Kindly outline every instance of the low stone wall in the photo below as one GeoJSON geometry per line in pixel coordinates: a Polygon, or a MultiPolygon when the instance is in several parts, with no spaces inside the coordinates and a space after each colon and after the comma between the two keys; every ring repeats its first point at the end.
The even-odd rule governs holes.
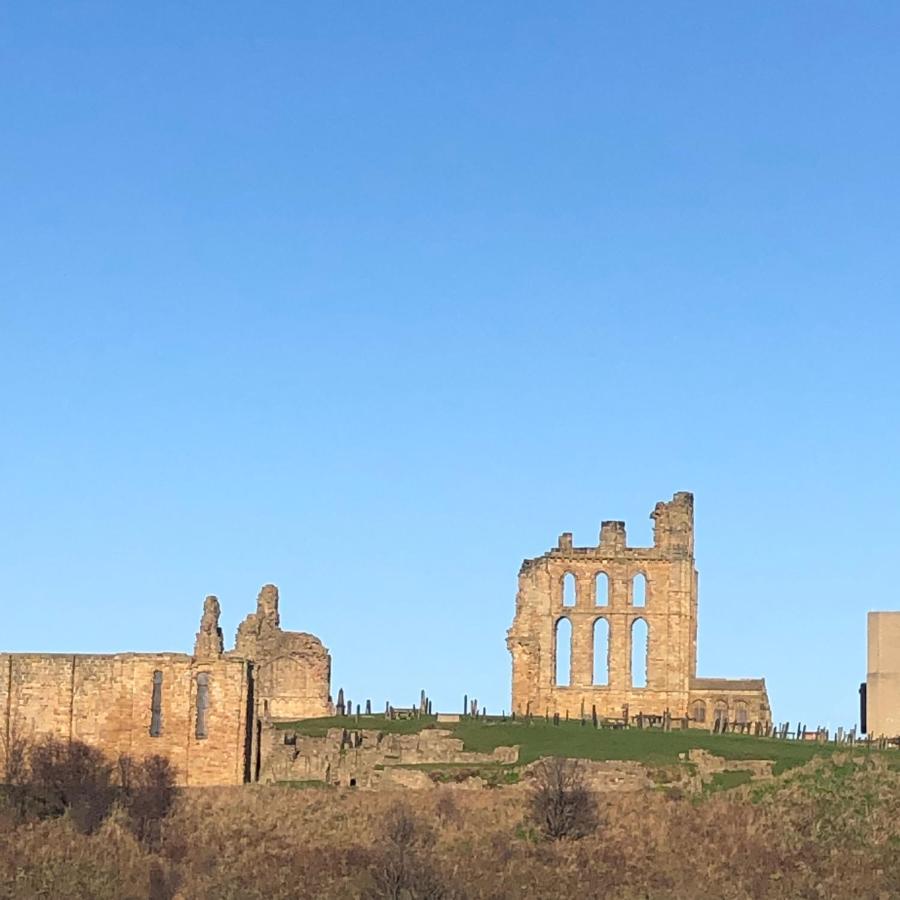
{"type": "Polygon", "coordinates": [[[711,781],[713,775],[730,771],[746,771],[750,773],[752,780],[771,778],[773,774],[774,761],[765,759],[759,760],[735,759],[729,760],[715,755],[705,750],[697,748],[687,752],[687,761],[696,767],[697,774],[703,782],[711,781]]]}
{"type": "Polygon", "coordinates": [[[465,750],[463,740],[453,737],[452,730],[428,729],[413,735],[388,734],[377,730],[329,729],[325,737],[309,737],[269,727],[263,737],[261,781],[269,783],[283,781],[319,781],[331,784],[357,787],[400,786],[424,785],[421,775],[430,782],[427,773],[399,767],[430,765],[458,765],[513,764],[518,761],[518,747],[499,747],[488,753],[465,750]]]}
{"type": "MultiPolygon", "coordinates": [[[[641,791],[653,788],[654,783],[649,776],[647,768],[639,762],[627,760],[609,760],[597,761],[580,759],[578,763],[587,788],[595,793],[625,793],[641,791]]],[[[543,764],[541,760],[530,764],[523,769],[517,787],[529,789],[537,767],[543,764]]]]}

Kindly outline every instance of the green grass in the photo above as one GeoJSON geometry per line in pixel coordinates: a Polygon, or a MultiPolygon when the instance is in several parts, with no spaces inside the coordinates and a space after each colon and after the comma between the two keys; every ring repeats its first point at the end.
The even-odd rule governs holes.
{"type": "MultiPolygon", "coordinates": [[[[649,729],[596,729],[576,721],[554,725],[539,719],[529,722],[497,719],[464,719],[458,724],[436,724],[435,716],[389,721],[382,715],[320,718],[282,724],[277,727],[312,736],[323,736],[329,728],[373,729],[396,734],[414,734],[425,728],[440,727],[450,730],[463,741],[467,750],[489,752],[499,746],[520,745],[520,763],[526,764],[546,756],[565,756],[599,760],[634,760],[650,765],[662,766],[677,762],[680,755],[698,747],[729,760],[769,759],[774,761],[774,772],[778,774],[806,762],[818,755],[829,755],[835,751],[835,745],[787,741],[738,735],[717,735],[700,730],[666,732],[649,729]]],[[[854,752],[865,752],[861,747],[854,752]]]]}
{"type": "Polygon", "coordinates": [[[738,786],[750,782],[752,778],[752,773],[747,770],[733,770],[717,773],[713,775],[711,781],[704,786],[704,790],[709,793],[721,790],[727,790],[738,786]]]}
{"type": "Polygon", "coordinates": [[[562,755],[597,760],[634,760],[651,765],[663,765],[677,761],[680,755],[698,747],[730,760],[755,759],[772,759],[784,769],[805,763],[817,754],[833,752],[834,747],[736,735],[717,735],[697,730],[665,732],[654,730],[624,729],[595,729],[575,722],[561,723],[558,727],[543,721],[524,722],[482,721],[465,720],[455,728],[455,734],[463,739],[467,750],[491,751],[496,746],[518,744],[520,748],[520,762],[527,763],[542,757],[562,755]]]}

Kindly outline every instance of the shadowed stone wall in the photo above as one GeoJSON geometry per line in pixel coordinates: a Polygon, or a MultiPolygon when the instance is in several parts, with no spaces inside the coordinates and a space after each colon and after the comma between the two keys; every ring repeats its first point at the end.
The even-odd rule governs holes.
{"type": "MultiPolygon", "coordinates": [[[[183,654],[72,655],[0,654],[0,708],[3,712],[4,737],[14,733],[32,739],[49,734],[80,740],[103,749],[111,758],[125,753],[138,757],[154,754],[167,756],[178,771],[179,782],[186,785],[240,783],[244,778],[248,664],[242,659],[199,660],[183,654]],[[198,675],[207,675],[206,737],[196,737],[196,710],[198,675]],[[156,672],[161,674],[158,736],[151,735],[152,699],[156,672]]],[[[8,741],[0,740],[0,758],[8,741]]]]}

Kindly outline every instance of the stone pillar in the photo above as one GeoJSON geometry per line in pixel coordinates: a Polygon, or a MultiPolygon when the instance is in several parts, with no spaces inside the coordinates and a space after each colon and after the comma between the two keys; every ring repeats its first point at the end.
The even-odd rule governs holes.
{"type": "Polygon", "coordinates": [[[196,636],[194,652],[194,657],[217,657],[222,655],[224,649],[223,634],[219,625],[220,605],[216,596],[210,595],[205,598],[203,612],[200,624],[200,629],[196,636]]]}

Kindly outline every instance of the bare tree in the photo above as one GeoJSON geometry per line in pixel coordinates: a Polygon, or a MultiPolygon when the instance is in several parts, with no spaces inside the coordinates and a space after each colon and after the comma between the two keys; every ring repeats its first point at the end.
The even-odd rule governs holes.
{"type": "Polygon", "coordinates": [[[578,838],[593,832],[598,825],[596,804],[587,786],[581,761],[555,757],[542,760],[533,770],[534,779],[529,797],[529,818],[549,839],[578,838]]]}
{"type": "Polygon", "coordinates": [[[29,792],[41,817],[53,817],[68,814],[79,831],[89,834],[96,830],[109,812],[115,799],[115,789],[112,783],[112,767],[100,750],[77,740],[66,741],[54,736],[47,736],[31,748],[29,792]]]}
{"type": "Polygon", "coordinates": [[[371,870],[372,888],[368,896],[374,900],[446,900],[450,895],[442,879],[424,852],[433,841],[434,836],[431,830],[421,825],[405,804],[396,804],[389,812],[385,828],[386,841],[377,863],[371,870]]]}
{"type": "Polygon", "coordinates": [[[122,804],[128,815],[132,831],[136,838],[152,850],[157,850],[160,844],[162,823],[168,814],[175,797],[175,771],[167,758],[157,755],[153,755],[137,761],[127,756],[119,757],[118,765],[122,804]]]}
{"type": "Polygon", "coordinates": [[[7,724],[7,728],[0,732],[0,745],[3,755],[2,781],[5,788],[5,793],[16,819],[20,821],[24,818],[27,806],[28,790],[28,756],[29,742],[20,726],[19,717],[12,715],[7,724]]]}

